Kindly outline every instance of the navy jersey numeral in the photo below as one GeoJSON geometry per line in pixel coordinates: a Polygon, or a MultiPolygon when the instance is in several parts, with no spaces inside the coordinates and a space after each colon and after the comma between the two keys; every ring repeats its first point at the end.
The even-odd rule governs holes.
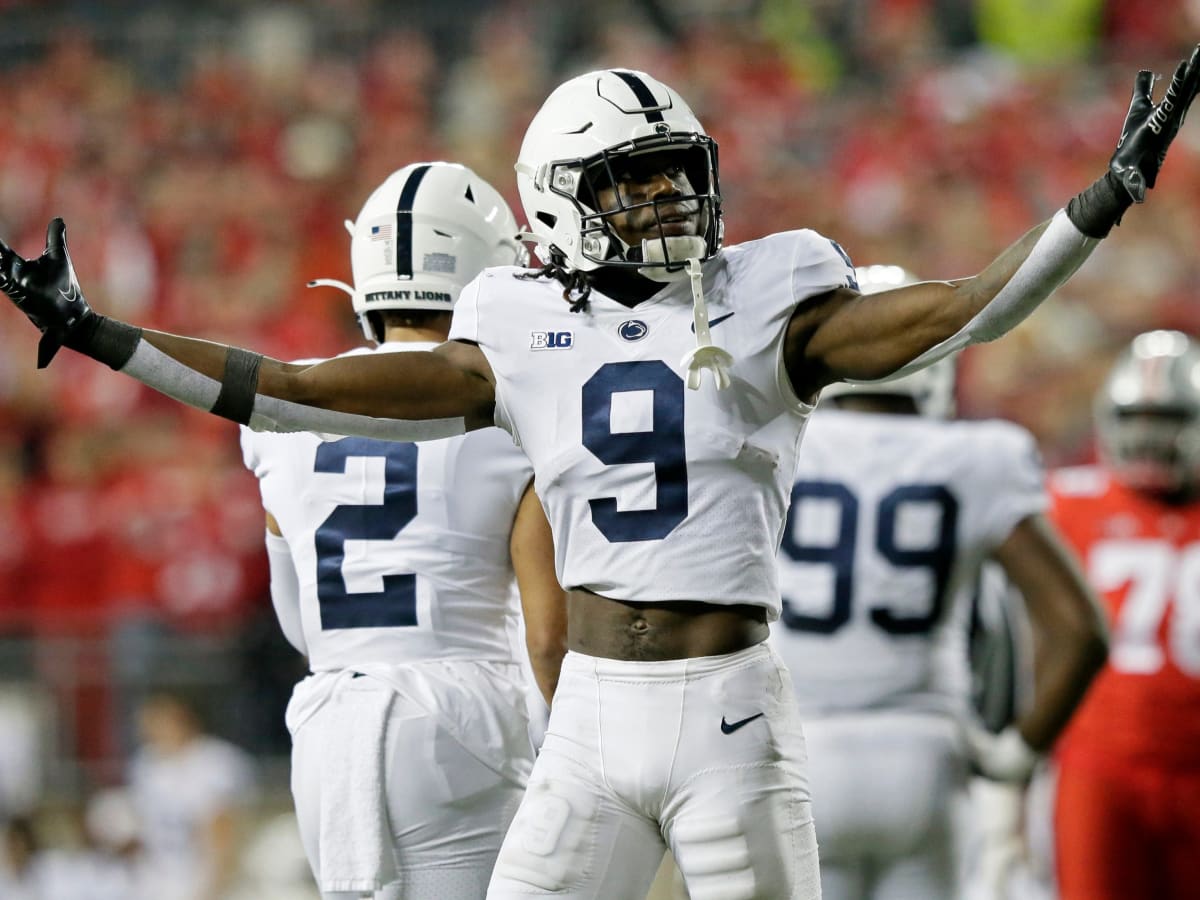
{"type": "Polygon", "coordinates": [[[824,634],[832,634],[850,620],[853,584],[854,551],[858,517],[858,499],[842,484],[811,481],[800,481],[795,484],[781,548],[788,558],[798,562],[829,564],[834,570],[834,591],[833,602],[828,614],[822,617],[797,613],[785,599],[783,605],[782,618],[787,626],[794,629],[824,634]],[[824,499],[836,502],[839,507],[839,527],[837,541],[831,546],[804,545],[795,541],[793,534],[793,513],[805,498],[824,499]]]}
{"type": "Polygon", "coordinates": [[[845,263],[848,269],[847,280],[847,287],[856,291],[860,290],[856,275],[855,267],[849,255],[837,241],[830,239],[830,242],[835,250],[845,263]]]}
{"type": "MultiPolygon", "coordinates": [[[[873,606],[868,609],[869,620],[882,630],[895,635],[919,635],[928,633],[940,620],[945,606],[947,585],[956,553],[958,502],[954,495],[942,485],[899,485],[880,500],[873,549],[897,569],[928,569],[932,582],[928,610],[919,614],[902,614],[885,606],[873,606]],[[899,546],[897,525],[901,508],[907,503],[932,504],[938,511],[938,531],[930,546],[918,550],[899,546]]],[[[834,593],[828,614],[818,616],[798,613],[785,597],[781,617],[787,628],[826,635],[834,633],[850,621],[854,596],[853,574],[857,548],[858,500],[845,485],[830,482],[800,481],[794,486],[781,548],[786,557],[796,562],[829,564],[834,572],[834,593]],[[839,524],[836,540],[832,545],[810,545],[798,543],[794,535],[795,518],[802,503],[812,499],[832,500],[838,504],[839,524]]]]}
{"type": "Polygon", "coordinates": [[[606,363],[582,387],[582,444],[606,465],[653,463],[656,481],[656,502],[653,509],[619,510],[615,496],[589,500],[593,523],[610,542],[658,540],[667,536],[688,515],[688,481],[684,434],[684,381],[661,360],[606,363]],[[614,432],[612,428],[613,395],[627,392],[651,392],[652,422],[650,430],[614,432]]]}
{"type": "Polygon", "coordinates": [[[322,630],[374,627],[417,626],[415,574],[409,573],[383,575],[383,590],[376,592],[348,592],[342,568],[347,540],[393,540],[417,514],[417,445],[358,438],[346,438],[335,442],[323,442],[317,450],[314,471],[321,473],[344,473],[349,458],[383,458],[385,475],[383,503],[367,505],[338,505],[316,531],[317,588],[322,630]]]}

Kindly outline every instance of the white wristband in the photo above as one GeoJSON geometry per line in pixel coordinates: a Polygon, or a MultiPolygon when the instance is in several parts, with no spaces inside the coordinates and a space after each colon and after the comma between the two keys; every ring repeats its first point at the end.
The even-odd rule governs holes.
{"type": "Polygon", "coordinates": [[[308,431],[331,436],[356,436],[395,441],[419,441],[446,438],[466,433],[466,423],[463,417],[421,420],[385,419],[307,406],[259,394],[255,396],[252,413],[248,423],[250,429],[256,431],[285,432],[308,431]]]}
{"type": "Polygon", "coordinates": [[[1083,235],[1068,218],[1065,210],[1060,210],[1051,220],[1024,261],[997,295],[955,334],[933,347],[892,374],[889,379],[921,369],[969,345],[993,340],[1008,332],[1027,317],[1083,264],[1101,240],[1083,235]]]}
{"type": "MultiPolygon", "coordinates": [[[[423,420],[388,419],[340,412],[313,407],[256,394],[248,424],[253,431],[288,432],[308,431],[336,436],[352,435],[394,441],[417,441],[444,438],[463,434],[467,430],[463,417],[423,420]]],[[[119,371],[132,377],[178,401],[205,411],[212,411],[221,393],[221,382],[197,372],[141,339],[129,360],[119,371]]]]}

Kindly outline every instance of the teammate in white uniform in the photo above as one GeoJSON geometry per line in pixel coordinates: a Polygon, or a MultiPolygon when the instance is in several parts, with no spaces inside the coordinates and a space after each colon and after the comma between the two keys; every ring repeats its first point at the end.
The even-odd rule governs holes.
{"type": "MultiPolygon", "coordinates": [[[[1099,610],[1077,566],[1042,515],[1047,504],[1033,436],[1003,421],[946,421],[953,404],[953,358],[899,379],[872,385],[830,385],[808,426],[779,556],[784,611],[771,639],[791,672],[807,738],[825,900],[954,900],[963,896],[961,852],[969,761],[994,778],[1024,778],[1061,728],[1104,659],[1104,630],[1099,610]],[[972,717],[966,617],[983,560],[992,558],[1022,591],[1039,644],[1055,648],[1038,671],[1034,703],[1003,736],[988,735],[972,717]]],[[[858,269],[861,290],[868,293],[911,280],[895,266],[858,269]]]]}
{"type": "Polygon", "coordinates": [[[1157,105],[1151,98],[1152,75],[1140,73],[1120,144],[1104,176],[972,278],[914,285],[868,297],[856,292],[852,264],[835,243],[811,231],[794,231],[723,250],[716,147],[678,93],[644,73],[609,69],[572,78],[553,92],[528,128],[516,168],[522,201],[544,267],[536,272],[491,268],[462,294],[449,340],[433,352],[344,357],[304,369],[217,344],[139,329],[93,313],[82,299],[67,258],[61,219],[52,223],[47,253],[32,261],[0,246],[0,286],[43,331],[42,362],[63,342],[186,402],[258,428],[349,432],[407,440],[432,438],[498,423],[522,443],[553,528],[559,577],[568,591],[568,646],[547,735],[525,798],[499,856],[489,897],[634,898],[646,890],[669,843],[693,897],[818,897],[820,888],[800,725],[787,671],[764,642],[780,608],[775,561],[804,422],[821,387],[839,380],[880,378],[1005,333],[1070,275],[1154,178],[1200,80],[1199,47],[1157,105]]]}
{"type": "MultiPolygon", "coordinates": [[[[422,444],[315,435],[242,432],[245,463],[258,476],[267,518],[273,601],[287,638],[308,657],[312,673],[295,690],[286,718],[293,737],[292,788],[305,849],[324,896],[360,896],[388,884],[387,898],[482,898],[503,837],[528,779],[533,757],[527,731],[524,678],[510,639],[511,593],[515,563],[535,639],[558,622],[558,654],[536,654],[541,678],[551,692],[562,654],[563,595],[555,578],[549,529],[531,485],[532,467],[507,434],[494,428],[422,444]]],[[[354,287],[331,282],[349,293],[367,338],[379,346],[352,350],[346,356],[424,351],[445,339],[457,294],[485,265],[525,260],[515,219],[500,194],[466,167],[440,162],[406,165],[376,189],[351,224],[354,287]]]]}

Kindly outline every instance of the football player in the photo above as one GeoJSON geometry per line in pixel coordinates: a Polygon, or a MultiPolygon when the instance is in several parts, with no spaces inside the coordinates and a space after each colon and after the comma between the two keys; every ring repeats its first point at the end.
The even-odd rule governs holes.
{"type": "Polygon", "coordinates": [[[633,897],[646,891],[668,843],[693,896],[817,897],[820,887],[799,720],[787,672],[764,641],[780,606],[775,558],[804,424],[821,387],[842,379],[873,379],[928,364],[968,344],[1001,336],[1063,282],[1154,181],[1200,79],[1199,47],[1155,103],[1150,72],[1139,73],[1119,144],[1104,175],[1049,220],[1028,232],[975,277],[860,296],[849,259],[836,242],[807,229],[724,248],[716,146],[679,93],[645,73],[615,68],[576,76],[554,89],[527,129],[516,167],[521,199],[543,266],[537,270],[491,268],[463,291],[447,341],[431,352],[351,357],[302,367],[223,345],[144,330],[97,314],[87,305],[69,264],[61,220],[52,221],[46,253],[34,260],[0,248],[0,286],[43,332],[43,364],[63,342],[192,405],[261,429],[303,429],[410,440],[446,436],[497,423],[514,435],[534,466],[535,483],[553,529],[558,578],[567,590],[568,645],[545,743],[494,872],[488,896],[633,897]]]}
{"type": "MultiPolygon", "coordinates": [[[[1035,444],[1027,431],[1003,421],[951,421],[955,360],[947,358],[905,377],[873,384],[830,384],[806,431],[780,550],[782,613],[771,638],[791,673],[804,727],[821,851],[821,875],[824,900],[956,900],[964,895],[962,837],[970,766],[997,779],[1024,779],[1055,738],[1105,657],[1103,618],[1074,560],[1045,520],[1046,497],[1035,444]],[[966,644],[969,601],[986,559],[995,560],[1022,593],[1037,640],[1055,651],[1038,667],[1033,705],[1004,731],[994,736],[973,720],[966,644]]],[[[895,265],[858,268],[859,289],[868,293],[916,281],[895,265]]]]}
{"type": "Polygon", "coordinates": [[[1104,601],[1111,622],[1112,646],[1108,661],[1061,740],[1056,755],[1055,862],[1060,900],[1177,900],[1195,896],[1200,875],[1200,673],[1200,344],[1178,331],[1154,331],[1138,335],[1115,363],[1096,402],[1096,431],[1100,465],[1057,470],[1050,479],[1054,519],[1085,562],[1087,576],[1104,601]]]}
{"type": "MultiPolygon", "coordinates": [[[[515,568],[527,625],[525,633],[536,675],[549,701],[565,647],[563,593],[555,578],[549,527],[531,485],[532,469],[506,432],[491,428],[419,445],[351,437],[242,431],[245,464],[258,476],[267,517],[272,599],[288,640],[308,657],[312,674],[296,687],[286,720],[293,737],[292,788],[305,850],[324,897],[356,897],[387,886],[387,898],[481,898],[532,766],[523,674],[511,646],[509,596],[515,568]]],[[[377,346],[352,350],[347,358],[429,350],[446,339],[454,305],[463,286],[486,266],[521,264],[527,259],[515,218],[498,191],[465,166],[434,162],[408,165],[389,176],[369,197],[349,229],[354,286],[322,280],[349,293],[366,338],[377,346]]]]}

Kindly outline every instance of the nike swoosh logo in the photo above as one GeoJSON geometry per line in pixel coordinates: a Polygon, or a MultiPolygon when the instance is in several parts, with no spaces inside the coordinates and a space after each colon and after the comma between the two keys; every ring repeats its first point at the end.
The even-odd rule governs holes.
{"type": "Polygon", "coordinates": [[[71,284],[69,293],[59,289],[59,293],[66,301],[71,303],[75,302],[80,298],[75,284],[71,284]]]}
{"type": "Polygon", "coordinates": [[[759,718],[763,717],[765,713],[760,712],[732,723],[728,723],[723,716],[721,723],[721,729],[722,733],[727,735],[733,733],[747,724],[759,718]]]}
{"type": "MultiPolygon", "coordinates": [[[[735,315],[734,311],[726,314],[709,320],[709,327],[712,328],[734,315],[735,315]]],[[[695,333],[695,324],[693,321],[691,328],[692,332],[695,333]]]]}

